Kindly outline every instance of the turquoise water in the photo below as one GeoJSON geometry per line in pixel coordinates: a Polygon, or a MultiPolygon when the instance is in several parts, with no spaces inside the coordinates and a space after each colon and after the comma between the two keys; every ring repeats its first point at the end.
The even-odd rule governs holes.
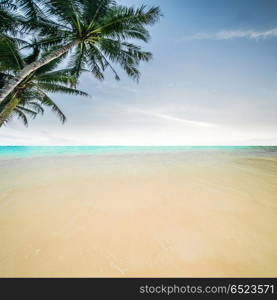
{"type": "Polygon", "coordinates": [[[116,154],[141,153],[171,152],[197,152],[201,151],[210,152],[224,152],[255,155],[270,156],[277,156],[277,146],[0,146],[0,159],[18,158],[39,157],[49,156],[86,155],[116,154]]]}

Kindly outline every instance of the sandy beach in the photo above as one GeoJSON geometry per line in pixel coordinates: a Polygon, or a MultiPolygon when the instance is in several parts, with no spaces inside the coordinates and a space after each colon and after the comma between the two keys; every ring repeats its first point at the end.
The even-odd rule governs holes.
{"type": "Polygon", "coordinates": [[[0,277],[162,277],[229,276],[233,277],[246,276],[260,277],[277,275],[277,156],[236,155],[216,152],[210,153],[205,151],[196,153],[186,152],[143,153],[92,155],[22,158],[0,160],[0,277]]]}

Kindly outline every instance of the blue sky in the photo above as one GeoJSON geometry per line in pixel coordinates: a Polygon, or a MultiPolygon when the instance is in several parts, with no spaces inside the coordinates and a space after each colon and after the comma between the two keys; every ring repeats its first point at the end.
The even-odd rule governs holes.
{"type": "Polygon", "coordinates": [[[150,29],[152,37],[151,42],[142,47],[153,52],[155,58],[150,63],[141,65],[141,81],[137,84],[122,74],[120,82],[116,82],[108,72],[105,81],[101,83],[88,74],[82,76],[80,88],[90,93],[91,98],[73,97],[58,95],[52,96],[67,114],[67,123],[62,126],[51,112],[38,119],[30,122],[29,128],[25,128],[16,119],[0,130],[0,144],[59,145],[214,145],[277,145],[277,1],[273,0],[208,0],[120,0],[122,4],[138,6],[143,3],[149,5],[159,5],[164,16],[159,23],[150,29]]]}

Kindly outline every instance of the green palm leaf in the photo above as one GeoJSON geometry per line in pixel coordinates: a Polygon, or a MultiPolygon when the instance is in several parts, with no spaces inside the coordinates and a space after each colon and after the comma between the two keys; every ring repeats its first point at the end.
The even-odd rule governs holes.
{"type": "MultiPolygon", "coordinates": [[[[67,69],[62,69],[55,71],[45,73],[37,74],[36,79],[38,82],[45,83],[59,83],[67,85],[74,86],[76,83],[76,76],[71,74],[74,73],[74,70],[69,68],[65,68],[67,69]]],[[[80,71],[84,71],[83,69],[80,71]]]]}
{"type": "Polygon", "coordinates": [[[0,65],[0,69],[1,71],[8,70],[18,70],[22,68],[24,64],[23,63],[22,57],[18,49],[18,47],[16,43],[13,39],[6,35],[1,34],[3,35],[0,35],[0,58],[1,56],[0,65]]]}
{"type": "Polygon", "coordinates": [[[26,113],[32,117],[33,119],[37,116],[38,112],[35,111],[20,105],[18,105],[17,108],[18,109],[23,112],[26,113]]]}
{"type": "Polygon", "coordinates": [[[45,93],[41,91],[41,95],[40,100],[41,104],[46,106],[48,107],[58,116],[62,123],[64,123],[66,121],[66,117],[62,111],[61,110],[49,96],[45,93]]]}
{"type": "Polygon", "coordinates": [[[57,84],[51,83],[41,83],[41,82],[37,84],[38,87],[48,92],[55,93],[62,93],[71,95],[84,96],[88,96],[88,94],[87,93],[77,89],[71,88],[57,84]]]}
{"type": "MultiPolygon", "coordinates": [[[[24,125],[27,126],[28,126],[28,120],[26,114],[19,109],[17,108],[15,108],[12,113],[11,117],[17,116],[18,119],[22,120],[24,125]]],[[[8,121],[12,118],[10,118],[6,121],[8,121]]]]}

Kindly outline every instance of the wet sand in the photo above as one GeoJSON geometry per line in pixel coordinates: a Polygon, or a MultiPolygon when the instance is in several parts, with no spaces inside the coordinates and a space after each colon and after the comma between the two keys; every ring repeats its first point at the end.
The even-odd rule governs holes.
{"type": "Polygon", "coordinates": [[[0,162],[0,277],[139,277],[194,277],[243,276],[260,277],[277,276],[277,157],[245,157],[207,153],[194,155],[170,152],[163,154],[134,154],[13,159],[0,162]]]}

